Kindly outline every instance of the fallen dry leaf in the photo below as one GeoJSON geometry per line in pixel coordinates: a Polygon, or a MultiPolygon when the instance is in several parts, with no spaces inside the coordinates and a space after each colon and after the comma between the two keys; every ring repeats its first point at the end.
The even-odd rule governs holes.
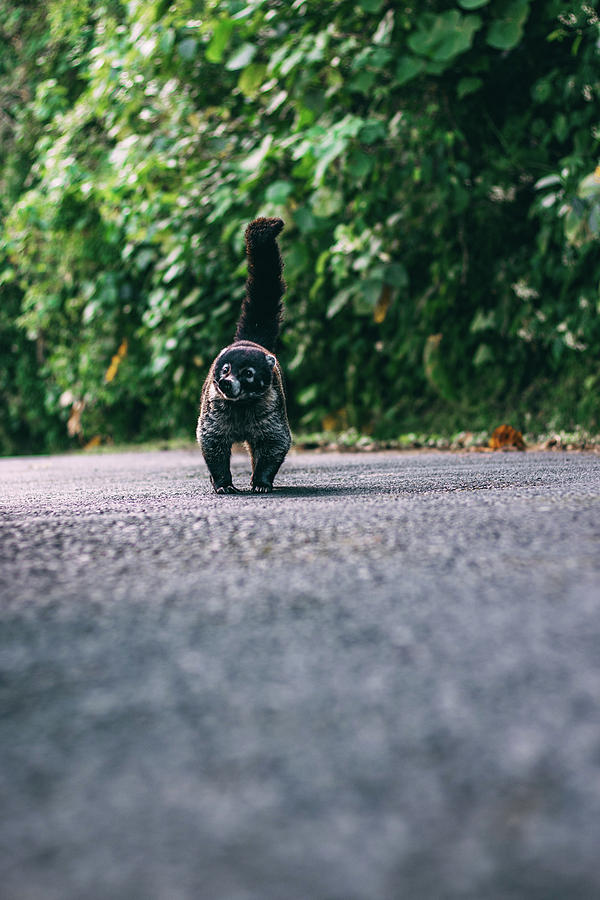
{"type": "Polygon", "coordinates": [[[525,450],[526,446],[521,432],[509,425],[503,424],[494,430],[490,438],[489,445],[492,450],[509,449],[525,450]]]}

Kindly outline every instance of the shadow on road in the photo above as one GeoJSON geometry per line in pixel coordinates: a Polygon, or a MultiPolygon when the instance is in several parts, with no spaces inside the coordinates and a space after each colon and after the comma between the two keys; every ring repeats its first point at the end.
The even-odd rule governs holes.
{"type": "Polygon", "coordinates": [[[301,497],[327,497],[373,493],[373,486],[353,486],[343,485],[333,486],[329,485],[324,487],[312,486],[276,486],[271,493],[255,493],[250,489],[238,489],[236,493],[223,495],[223,498],[228,497],[233,499],[241,497],[251,497],[259,499],[267,499],[301,497]]]}
{"type": "Polygon", "coordinates": [[[329,485],[324,487],[312,486],[287,486],[275,487],[272,496],[291,497],[318,497],[339,496],[355,494],[369,493],[373,491],[372,487],[355,485],[351,486],[345,485],[329,485]]]}

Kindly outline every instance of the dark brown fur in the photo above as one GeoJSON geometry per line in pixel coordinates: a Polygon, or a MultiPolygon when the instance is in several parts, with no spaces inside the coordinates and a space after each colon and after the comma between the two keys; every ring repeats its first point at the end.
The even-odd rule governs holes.
{"type": "Polygon", "coordinates": [[[197,435],[216,493],[235,493],[230,470],[231,443],[246,442],[252,458],[252,489],[256,492],[267,492],[273,489],[273,480],[292,444],[287,415],[281,371],[273,352],[279,331],[282,314],[281,298],[285,289],[282,273],[283,266],[276,238],[284,224],[281,219],[257,219],[246,228],[246,249],[248,260],[247,290],[233,344],[223,349],[213,363],[203,386],[197,435]]]}
{"type": "Polygon", "coordinates": [[[246,295],[243,301],[234,341],[249,340],[271,351],[275,350],[283,314],[282,299],[286,286],[282,276],[283,264],[276,238],[284,226],[283,220],[275,218],[258,218],[249,224],[245,232],[246,255],[248,263],[248,277],[246,283],[246,295]]]}

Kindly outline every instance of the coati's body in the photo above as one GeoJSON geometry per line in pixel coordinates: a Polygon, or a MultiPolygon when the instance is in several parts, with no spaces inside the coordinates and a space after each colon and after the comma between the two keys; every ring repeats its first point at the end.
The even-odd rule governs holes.
{"type": "Polygon", "coordinates": [[[276,344],[282,312],[281,299],[286,286],[281,276],[283,266],[276,239],[283,226],[282,220],[261,218],[250,223],[245,232],[249,274],[246,286],[247,291],[233,343],[221,351],[213,363],[203,386],[197,435],[216,493],[235,493],[230,470],[231,445],[235,442],[246,442],[252,458],[252,489],[256,492],[270,492],[273,487],[273,481],[291,445],[291,436],[287,416],[281,370],[272,351],[276,344]]]}

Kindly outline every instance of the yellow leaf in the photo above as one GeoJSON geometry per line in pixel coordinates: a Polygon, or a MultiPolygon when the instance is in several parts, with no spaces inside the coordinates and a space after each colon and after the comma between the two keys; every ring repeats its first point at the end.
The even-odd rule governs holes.
{"type": "Polygon", "coordinates": [[[323,431],[332,431],[336,430],[337,420],[336,416],[332,415],[327,415],[323,417],[321,424],[323,431]]]}
{"type": "Polygon", "coordinates": [[[114,354],[105,375],[105,382],[110,383],[116,376],[120,363],[127,353],[128,345],[127,339],[123,339],[115,355],[114,354]]]}
{"type": "Polygon", "coordinates": [[[336,411],[333,411],[327,414],[322,418],[321,423],[322,430],[328,432],[345,430],[348,426],[347,409],[343,407],[336,411]]]}
{"type": "Polygon", "coordinates": [[[120,361],[119,357],[115,355],[112,359],[111,363],[105,374],[105,382],[109,383],[113,380],[117,373],[120,361]]]}
{"type": "Polygon", "coordinates": [[[392,289],[389,285],[384,284],[380,295],[374,310],[374,321],[379,324],[384,321],[391,303],[392,293],[392,289]]]}

